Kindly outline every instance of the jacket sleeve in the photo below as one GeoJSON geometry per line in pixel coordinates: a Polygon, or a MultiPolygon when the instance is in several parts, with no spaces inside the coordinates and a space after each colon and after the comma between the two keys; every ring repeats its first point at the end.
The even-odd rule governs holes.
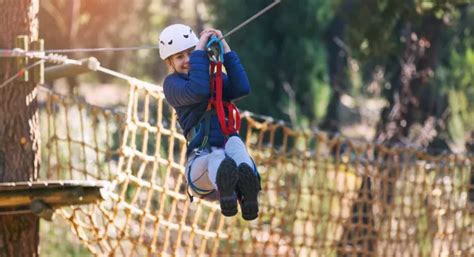
{"type": "Polygon", "coordinates": [[[244,69],[236,52],[232,51],[225,54],[224,59],[224,65],[228,75],[223,77],[224,83],[224,87],[223,91],[224,97],[230,100],[234,100],[245,96],[250,93],[250,84],[246,73],[244,69]]]}
{"type": "Polygon", "coordinates": [[[189,79],[186,79],[184,75],[172,74],[166,77],[163,84],[164,92],[167,101],[174,107],[179,107],[205,102],[209,99],[210,91],[209,60],[205,51],[201,50],[196,50],[191,53],[189,64],[190,64],[189,79]]]}

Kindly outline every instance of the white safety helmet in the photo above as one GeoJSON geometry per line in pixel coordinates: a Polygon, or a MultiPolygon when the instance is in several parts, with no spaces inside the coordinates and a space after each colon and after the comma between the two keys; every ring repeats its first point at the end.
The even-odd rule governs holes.
{"type": "Polygon", "coordinates": [[[165,60],[170,56],[192,47],[196,46],[199,40],[193,31],[189,26],[181,24],[174,24],[167,27],[160,33],[159,40],[159,50],[161,59],[165,60]]]}

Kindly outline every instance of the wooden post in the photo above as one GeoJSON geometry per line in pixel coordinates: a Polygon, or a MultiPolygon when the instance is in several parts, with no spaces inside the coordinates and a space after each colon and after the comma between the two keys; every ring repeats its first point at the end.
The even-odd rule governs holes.
{"type": "MultiPolygon", "coordinates": [[[[25,181],[34,181],[38,178],[40,162],[39,121],[38,106],[35,88],[37,84],[30,81],[26,82],[16,79],[11,83],[0,89],[0,182],[25,181]]],[[[0,0],[0,49],[11,49],[18,47],[27,50],[29,45],[29,40],[35,41],[38,37],[38,24],[39,0],[0,0]],[[26,36],[16,38],[18,34],[26,36]]],[[[0,215],[0,256],[5,257],[28,256],[39,256],[39,217],[31,213],[12,215],[0,215]]],[[[28,62],[27,58],[0,58],[0,78],[9,78],[16,74],[19,70],[25,68],[28,62]],[[19,61],[16,65],[15,60],[19,61]]],[[[23,76],[24,81],[28,76],[23,76]]]]}
{"type": "MultiPolygon", "coordinates": [[[[23,50],[28,51],[28,36],[22,35],[17,37],[15,43],[15,47],[23,50]]],[[[22,70],[24,68],[28,65],[28,57],[19,57],[15,60],[17,60],[17,64],[16,66],[18,71],[22,70]]],[[[25,70],[22,76],[19,77],[18,80],[26,82],[28,81],[28,75],[29,71],[25,70]]]]}
{"type": "MultiPolygon", "coordinates": [[[[32,78],[34,82],[40,84],[44,84],[44,71],[45,65],[44,67],[44,62],[43,62],[38,65],[35,66],[32,71],[32,78]]],[[[40,40],[34,41],[32,42],[31,47],[32,45],[32,50],[41,52],[44,51],[44,40],[42,39],[38,39],[40,40]]]]}

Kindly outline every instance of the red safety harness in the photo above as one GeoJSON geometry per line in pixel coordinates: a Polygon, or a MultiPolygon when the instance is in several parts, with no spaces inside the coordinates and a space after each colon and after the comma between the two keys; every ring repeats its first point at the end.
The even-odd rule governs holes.
{"type": "Polygon", "coordinates": [[[207,109],[206,111],[209,111],[213,108],[215,108],[220,126],[222,132],[226,136],[237,133],[240,129],[241,121],[239,112],[236,106],[232,102],[228,101],[223,101],[222,97],[223,91],[222,68],[222,61],[217,62],[211,61],[211,66],[210,73],[211,71],[210,88],[211,96],[208,102],[207,109]],[[226,117],[226,109],[227,111],[227,120],[226,117]]]}
{"type": "MultiPolygon", "coordinates": [[[[212,36],[210,41],[208,43],[207,48],[210,60],[210,97],[207,106],[206,111],[197,123],[198,128],[204,119],[204,137],[199,148],[199,149],[210,148],[209,139],[211,116],[216,113],[221,131],[226,137],[228,137],[239,132],[241,123],[240,114],[236,106],[230,101],[223,101],[223,75],[222,70],[224,55],[224,51],[222,43],[217,37],[212,36]]],[[[187,136],[189,143],[195,135],[195,129],[191,129],[187,136]]]]}
{"type": "MultiPolygon", "coordinates": [[[[200,126],[202,120],[204,120],[204,137],[201,143],[200,147],[196,148],[197,152],[205,150],[206,151],[212,151],[209,143],[209,139],[211,116],[216,113],[221,130],[227,139],[231,135],[239,132],[241,123],[240,114],[236,106],[230,101],[223,101],[223,75],[222,71],[223,51],[222,46],[217,50],[218,54],[211,56],[210,67],[210,97],[207,106],[206,111],[196,125],[200,126]],[[219,60],[216,55],[220,56],[219,60]]],[[[215,192],[214,188],[209,190],[200,188],[191,181],[191,168],[194,161],[198,154],[196,153],[191,161],[187,171],[188,186],[202,198],[203,198],[215,192]]],[[[189,143],[195,135],[192,133],[187,136],[189,143]]],[[[192,194],[188,191],[188,195],[192,203],[193,199],[192,194]]],[[[193,128],[190,132],[195,132],[193,128]]],[[[216,41],[215,37],[213,40],[216,41]]]]}

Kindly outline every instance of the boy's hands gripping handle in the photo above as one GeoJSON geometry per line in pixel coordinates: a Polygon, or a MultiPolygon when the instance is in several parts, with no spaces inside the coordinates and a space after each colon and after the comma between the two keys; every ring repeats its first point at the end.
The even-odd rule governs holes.
{"type": "Polygon", "coordinates": [[[215,34],[211,35],[206,47],[210,60],[211,60],[217,63],[218,61],[223,62],[224,60],[224,46],[222,42],[215,34]]]}

